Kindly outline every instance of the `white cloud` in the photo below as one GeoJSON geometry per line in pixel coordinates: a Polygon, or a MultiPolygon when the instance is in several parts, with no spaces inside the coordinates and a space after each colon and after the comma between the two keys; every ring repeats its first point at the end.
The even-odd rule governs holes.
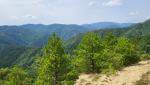
{"type": "Polygon", "coordinates": [[[148,20],[150,19],[150,16],[145,16],[144,18],[143,16],[143,21],[148,20]]]}
{"type": "Polygon", "coordinates": [[[52,23],[79,23],[79,24],[83,23],[101,21],[117,21],[121,20],[121,22],[124,18],[125,15],[126,17],[127,15],[128,19],[146,17],[144,16],[150,15],[149,7],[150,5],[149,0],[138,0],[126,0],[126,3],[125,0],[0,0],[0,25],[3,24],[15,24],[34,23],[43,23],[47,24],[52,23]],[[123,5],[123,7],[121,7],[118,9],[113,8],[112,6],[120,6],[118,5],[123,5]],[[138,14],[133,12],[136,10],[139,11],[140,15],[139,13],[138,16],[132,16],[138,14]],[[134,3],[134,5],[133,7],[133,2],[134,2],[136,1],[136,3],[134,3]],[[110,7],[112,7],[111,9],[107,9],[110,7]],[[103,3],[103,7],[102,5],[103,3]],[[140,3],[140,7],[139,5],[140,3]]]}
{"type": "Polygon", "coordinates": [[[129,14],[130,16],[134,16],[140,14],[136,11],[131,12],[129,14]]]}
{"type": "Polygon", "coordinates": [[[10,16],[9,18],[14,20],[18,20],[20,18],[16,16],[10,16]]]}
{"type": "Polygon", "coordinates": [[[26,19],[36,19],[37,17],[29,14],[28,15],[24,15],[23,18],[26,19]]]}
{"type": "Polygon", "coordinates": [[[91,6],[95,5],[97,3],[94,1],[90,1],[88,5],[91,6]]]}
{"type": "Polygon", "coordinates": [[[117,6],[122,5],[122,0],[110,0],[106,2],[103,2],[102,5],[105,6],[112,6],[110,7],[114,6],[117,6]]]}
{"type": "Polygon", "coordinates": [[[8,17],[12,20],[33,20],[37,19],[37,17],[29,14],[21,16],[10,16],[8,17]]]}

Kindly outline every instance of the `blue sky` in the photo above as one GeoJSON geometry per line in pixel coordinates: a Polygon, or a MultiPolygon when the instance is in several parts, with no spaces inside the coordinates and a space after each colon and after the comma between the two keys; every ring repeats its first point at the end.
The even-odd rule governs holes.
{"type": "Polygon", "coordinates": [[[81,24],[97,22],[109,21],[118,22],[141,22],[147,19],[150,19],[150,0],[0,0],[0,25],[15,25],[31,23],[34,24],[50,24],[54,23],[71,24],[81,24]]]}

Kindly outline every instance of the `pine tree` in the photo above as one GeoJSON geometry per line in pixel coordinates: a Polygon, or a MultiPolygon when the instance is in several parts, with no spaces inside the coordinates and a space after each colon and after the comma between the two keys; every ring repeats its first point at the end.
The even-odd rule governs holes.
{"type": "Polygon", "coordinates": [[[70,70],[69,67],[70,69],[69,56],[65,54],[62,44],[62,40],[54,33],[49,39],[47,46],[44,49],[44,53],[42,59],[40,61],[38,76],[37,81],[36,79],[35,85],[63,85],[65,81],[66,84],[67,73],[68,74],[70,70]]]}
{"type": "Polygon", "coordinates": [[[100,55],[100,51],[102,50],[103,46],[101,42],[101,40],[99,36],[93,32],[90,32],[86,34],[83,38],[79,46],[78,45],[78,49],[76,51],[78,57],[77,58],[79,59],[76,59],[76,62],[80,64],[76,65],[82,68],[79,68],[87,72],[97,72],[99,69],[97,65],[96,66],[97,60],[97,59],[100,55]]]}
{"type": "Polygon", "coordinates": [[[103,38],[103,42],[102,40],[103,46],[103,48],[101,53],[100,54],[100,55],[97,60],[98,60],[97,65],[98,66],[99,66],[101,72],[107,72],[111,73],[115,70],[117,70],[121,68],[122,64],[121,59],[122,61],[122,54],[116,52],[115,49],[115,48],[117,44],[117,37],[112,34],[113,33],[109,33],[104,37],[103,38]]]}
{"type": "Polygon", "coordinates": [[[129,42],[129,39],[124,37],[120,37],[119,39],[118,37],[116,48],[115,46],[115,51],[118,53],[122,54],[123,58],[123,60],[122,60],[124,65],[126,65],[124,66],[128,65],[138,62],[140,58],[139,57],[137,52],[136,49],[135,45],[133,45],[133,44],[129,42]]]}

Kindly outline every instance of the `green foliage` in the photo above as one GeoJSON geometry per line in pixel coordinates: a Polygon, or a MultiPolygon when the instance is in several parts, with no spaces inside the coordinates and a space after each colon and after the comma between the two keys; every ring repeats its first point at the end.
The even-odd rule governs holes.
{"type": "Polygon", "coordinates": [[[71,72],[71,68],[69,58],[69,56],[64,53],[64,50],[62,46],[62,42],[60,38],[55,34],[53,34],[49,39],[47,46],[44,49],[44,53],[42,59],[41,57],[39,68],[37,80],[36,79],[35,85],[64,85],[64,83],[68,83],[69,82],[69,85],[71,85],[71,84],[73,80],[69,81],[70,80],[70,79],[66,77],[71,77],[73,76],[73,72],[71,72]]]}
{"type": "Polygon", "coordinates": [[[142,41],[141,45],[142,46],[144,51],[146,52],[144,53],[150,54],[150,35],[146,35],[148,36],[144,36],[142,39],[143,43],[142,41]]]}
{"type": "Polygon", "coordinates": [[[14,65],[18,65],[21,66],[26,67],[30,66],[36,57],[36,55],[40,55],[41,53],[40,48],[28,47],[7,47],[5,48],[0,48],[0,67],[9,67],[14,65]]]}
{"type": "Polygon", "coordinates": [[[77,52],[77,58],[84,58],[79,62],[81,62],[85,65],[82,67],[85,67],[84,71],[85,70],[87,72],[97,72],[98,70],[98,66],[96,65],[97,61],[95,60],[97,60],[97,56],[99,56],[99,53],[103,47],[103,46],[100,39],[97,34],[93,33],[94,32],[90,32],[86,34],[80,44],[76,52],[77,52]]]}
{"type": "Polygon", "coordinates": [[[142,54],[141,56],[141,60],[150,60],[150,54],[142,54]]]}
{"type": "Polygon", "coordinates": [[[98,61],[97,65],[99,66],[100,71],[101,71],[104,72],[102,71],[106,72],[110,70],[116,70],[120,69],[123,65],[123,60],[122,62],[123,59],[122,54],[119,53],[115,51],[116,45],[117,47],[118,42],[117,38],[110,33],[110,34],[107,35],[104,39],[102,43],[103,43],[104,47],[102,50],[102,51],[99,55],[101,56],[98,56],[97,61],[98,61]]]}
{"type": "Polygon", "coordinates": [[[110,69],[115,70],[116,70],[120,69],[123,65],[122,56],[121,54],[115,52],[115,51],[108,49],[104,49],[101,55],[98,59],[99,62],[97,64],[100,68],[100,69],[102,72],[106,70],[107,69],[112,70],[110,69]]]}
{"type": "Polygon", "coordinates": [[[31,79],[27,72],[28,71],[26,71],[19,67],[15,67],[11,68],[6,68],[2,69],[4,68],[0,69],[0,84],[3,85],[31,85],[31,79]]]}
{"type": "Polygon", "coordinates": [[[22,69],[17,67],[13,67],[11,70],[11,74],[10,72],[7,77],[9,79],[7,80],[6,81],[6,85],[30,85],[31,83],[31,79],[27,73],[27,72],[22,69]]]}
{"type": "Polygon", "coordinates": [[[98,37],[98,35],[92,32],[88,32],[83,38],[80,44],[79,45],[78,49],[76,51],[77,58],[75,62],[77,63],[76,66],[79,67],[78,69],[85,72],[103,72],[105,73],[111,71],[116,72],[114,71],[120,69],[124,66],[125,66],[138,62],[140,59],[136,50],[135,46],[131,43],[130,43],[128,39],[124,37],[118,37],[120,38],[115,37],[112,33],[108,34],[107,36],[102,39],[103,38],[98,37]]]}
{"type": "Polygon", "coordinates": [[[123,58],[123,63],[125,66],[128,65],[135,63],[136,63],[140,60],[140,56],[139,58],[138,54],[136,50],[136,47],[132,44],[131,44],[127,38],[123,37],[122,37],[118,39],[118,43],[116,47],[116,52],[122,54],[123,58]]]}
{"type": "Polygon", "coordinates": [[[1,68],[0,71],[0,85],[4,85],[5,81],[7,78],[7,77],[10,72],[11,71],[7,68],[1,68]]]}

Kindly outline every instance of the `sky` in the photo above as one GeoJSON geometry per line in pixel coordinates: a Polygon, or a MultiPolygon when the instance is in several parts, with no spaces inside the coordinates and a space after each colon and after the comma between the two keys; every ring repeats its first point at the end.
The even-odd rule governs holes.
{"type": "Polygon", "coordinates": [[[12,25],[31,24],[50,24],[54,23],[69,24],[84,24],[98,22],[104,22],[108,21],[117,22],[140,22],[150,19],[150,0],[0,0],[0,25],[12,25]]]}

